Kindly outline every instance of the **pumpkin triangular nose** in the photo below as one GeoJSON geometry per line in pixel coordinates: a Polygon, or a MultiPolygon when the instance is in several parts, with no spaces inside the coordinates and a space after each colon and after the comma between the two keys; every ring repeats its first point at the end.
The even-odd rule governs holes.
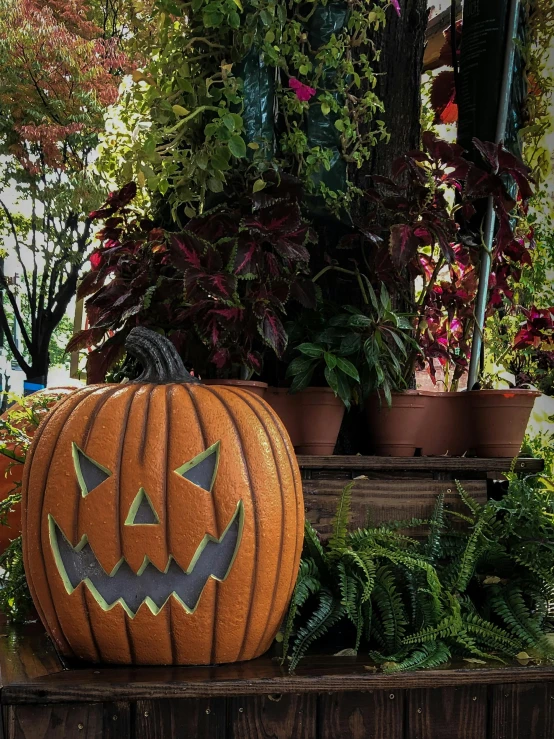
{"type": "Polygon", "coordinates": [[[141,487],[131,506],[126,520],[124,525],[144,525],[159,524],[159,519],[148,496],[143,488],[141,487]]]}

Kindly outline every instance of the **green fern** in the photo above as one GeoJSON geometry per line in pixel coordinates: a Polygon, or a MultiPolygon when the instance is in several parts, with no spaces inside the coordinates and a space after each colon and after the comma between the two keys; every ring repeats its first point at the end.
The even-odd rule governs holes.
{"type": "Polygon", "coordinates": [[[433,515],[431,519],[429,533],[425,549],[425,555],[431,563],[435,561],[439,558],[441,551],[441,538],[444,525],[444,501],[445,493],[441,492],[438,496],[435,505],[433,515]]]}
{"type": "Polygon", "coordinates": [[[337,510],[333,522],[332,533],[329,542],[329,547],[328,551],[331,556],[337,556],[346,546],[346,541],[348,534],[348,527],[350,522],[351,494],[354,482],[350,482],[342,491],[337,510]]]}
{"type": "Polygon", "coordinates": [[[348,622],[352,625],[342,633],[352,633],[352,646],[356,651],[363,650],[385,671],[432,668],[448,662],[452,656],[505,662],[525,650],[535,658],[550,658],[554,655],[544,632],[554,620],[554,489],[535,479],[521,480],[514,476],[503,499],[479,505],[457,483],[460,498],[470,513],[455,516],[460,525],[453,526],[441,494],[429,520],[409,521],[408,526],[427,527],[426,537],[407,536],[398,522],[348,532],[353,482],[346,486],[340,498],[330,540],[323,545],[314,529],[307,523],[304,556],[285,627],[284,656],[291,652],[290,669],[294,669],[305,653],[337,623],[348,622]]]}

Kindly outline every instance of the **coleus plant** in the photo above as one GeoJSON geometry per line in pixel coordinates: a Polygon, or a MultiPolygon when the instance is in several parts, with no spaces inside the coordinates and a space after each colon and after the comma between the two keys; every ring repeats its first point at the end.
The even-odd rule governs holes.
{"type": "Polygon", "coordinates": [[[288,340],[282,323],[288,301],[294,299],[307,308],[315,306],[315,288],[308,275],[309,245],[315,236],[299,210],[297,182],[291,178],[267,175],[264,189],[231,207],[223,205],[189,221],[182,231],[173,233],[156,227],[131,205],[137,189],[133,183],[110,195],[104,206],[90,216],[104,223],[97,236],[101,243],[91,256],[91,269],[84,277],[77,296],[86,299],[87,328],[75,336],[68,347],[69,352],[86,347],[90,349],[87,367],[89,381],[100,381],[122,355],[125,337],[134,326],[143,325],[166,333],[192,368],[199,374],[247,378],[261,371],[263,347],[269,347],[280,358],[288,340]]]}
{"type": "Polygon", "coordinates": [[[416,342],[419,346],[405,365],[404,379],[410,378],[416,364],[426,365],[434,381],[436,376],[435,361],[448,370],[450,387],[455,389],[468,364],[475,298],[477,293],[479,257],[482,244],[481,222],[476,209],[479,201],[492,197],[497,225],[492,251],[493,265],[489,287],[488,312],[514,300],[513,284],[520,279],[522,267],[531,264],[533,234],[528,230],[525,219],[525,204],[532,193],[529,168],[501,146],[475,140],[475,147],[482,157],[484,166],[474,164],[459,145],[444,142],[428,131],[423,136],[422,149],[410,152],[395,163],[391,178],[374,177],[371,187],[364,193],[367,209],[353,231],[342,239],[347,262],[366,265],[373,281],[386,282],[392,294],[400,295],[413,309],[416,342]],[[411,297],[411,285],[416,280],[416,298],[411,297]],[[508,183],[518,191],[515,198],[508,189],[508,183]]]}

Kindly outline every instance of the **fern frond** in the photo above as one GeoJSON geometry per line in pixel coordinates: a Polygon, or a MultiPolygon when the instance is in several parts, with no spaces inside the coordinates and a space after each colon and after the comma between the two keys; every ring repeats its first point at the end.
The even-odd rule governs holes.
{"type": "Polygon", "coordinates": [[[470,511],[474,517],[479,516],[484,506],[473,499],[464,489],[462,485],[458,479],[455,482],[458,493],[461,499],[466,506],[470,511]]]}
{"type": "Polygon", "coordinates": [[[398,589],[394,575],[387,566],[383,566],[377,571],[372,596],[373,607],[379,612],[383,637],[388,651],[392,653],[398,650],[402,643],[408,621],[401,595],[398,589]]]}
{"type": "Polygon", "coordinates": [[[430,520],[430,528],[424,552],[425,555],[430,562],[436,561],[439,557],[441,553],[441,536],[444,525],[444,500],[445,494],[443,490],[437,497],[435,504],[433,513],[430,520]]]}
{"type": "Polygon", "coordinates": [[[449,661],[451,656],[450,651],[446,645],[440,641],[425,644],[415,650],[406,658],[400,662],[393,662],[387,663],[383,668],[384,673],[392,673],[405,670],[424,669],[433,669],[449,661]]]}
{"type": "Polygon", "coordinates": [[[335,556],[346,547],[346,541],[348,533],[348,526],[350,521],[351,507],[351,497],[352,489],[354,485],[354,481],[345,486],[342,490],[337,509],[332,525],[332,533],[329,542],[329,552],[330,556],[335,556]]]}
{"type": "Polygon", "coordinates": [[[319,601],[317,607],[305,626],[299,629],[295,640],[289,668],[291,672],[295,669],[299,661],[305,654],[311,644],[323,635],[336,623],[345,615],[345,610],[342,604],[338,603],[330,592],[325,590],[320,590],[318,594],[319,601]]]}
{"type": "Polygon", "coordinates": [[[320,577],[324,577],[324,574],[328,574],[329,568],[327,560],[327,556],[320,541],[317,533],[309,521],[306,520],[304,530],[304,548],[307,552],[309,557],[313,560],[320,575],[320,577]]]}
{"type": "Polygon", "coordinates": [[[539,625],[531,615],[526,605],[520,587],[513,585],[503,587],[495,586],[490,601],[493,611],[502,618],[506,626],[525,646],[535,648],[545,656],[552,655],[553,651],[544,637],[539,625]]]}
{"type": "Polygon", "coordinates": [[[464,620],[465,629],[469,635],[473,637],[477,642],[487,645],[487,648],[496,649],[513,657],[522,650],[523,645],[519,640],[515,639],[504,629],[482,618],[477,614],[468,614],[464,620]]]}
{"type": "Polygon", "coordinates": [[[297,582],[290,603],[283,634],[282,661],[287,657],[294,621],[299,608],[303,606],[311,594],[315,594],[320,590],[321,586],[319,579],[319,573],[313,560],[301,560],[297,582]]]}

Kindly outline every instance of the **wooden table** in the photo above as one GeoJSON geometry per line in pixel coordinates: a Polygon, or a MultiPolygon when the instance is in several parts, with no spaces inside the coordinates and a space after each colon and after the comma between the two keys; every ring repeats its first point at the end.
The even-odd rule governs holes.
{"type": "Polygon", "coordinates": [[[269,656],[247,663],[209,667],[135,668],[80,666],[65,669],[39,624],[7,630],[0,640],[1,697],[5,736],[11,739],[435,739],[543,739],[554,737],[554,667],[485,667],[463,662],[455,668],[385,675],[367,669],[369,662],[362,657],[311,656],[302,662],[293,676],[269,656]]]}

